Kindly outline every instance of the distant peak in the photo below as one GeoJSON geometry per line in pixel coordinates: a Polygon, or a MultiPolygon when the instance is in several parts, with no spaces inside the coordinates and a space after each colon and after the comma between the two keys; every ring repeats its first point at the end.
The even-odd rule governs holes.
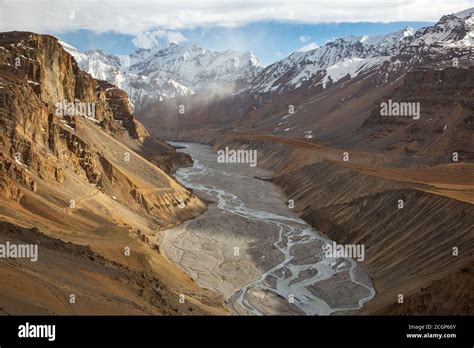
{"type": "Polygon", "coordinates": [[[90,54],[91,54],[95,53],[101,55],[106,56],[108,55],[104,50],[100,49],[90,49],[92,50],[88,50],[83,53],[90,54]]]}
{"type": "Polygon", "coordinates": [[[414,35],[415,31],[413,28],[409,27],[406,27],[401,31],[405,37],[412,36],[414,35]]]}

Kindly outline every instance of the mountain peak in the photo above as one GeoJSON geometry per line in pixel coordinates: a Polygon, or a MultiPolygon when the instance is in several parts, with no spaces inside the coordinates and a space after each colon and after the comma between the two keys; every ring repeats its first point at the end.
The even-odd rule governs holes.
{"type": "Polygon", "coordinates": [[[86,51],[83,53],[88,54],[97,54],[103,56],[108,56],[108,55],[104,50],[100,49],[91,49],[86,51]]]}
{"type": "Polygon", "coordinates": [[[408,26],[401,30],[402,33],[405,37],[412,36],[414,35],[415,31],[414,29],[408,26]]]}
{"type": "Polygon", "coordinates": [[[129,92],[131,103],[136,106],[136,110],[140,109],[145,104],[157,100],[161,101],[166,98],[190,95],[207,88],[223,86],[232,86],[238,81],[242,83],[249,82],[262,67],[257,58],[252,52],[237,52],[228,50],[224,52],[212,51],[192,43],[184,44],[169,43],[165,46],[156,46],[145,49],[140,49],[127,56],[119,56],[109,55],[98,49],[81,52],[71,46],[64,46],[69,53],[74,56],[81,69],[89,73],[94,77],[107,81],[129,92]]]}

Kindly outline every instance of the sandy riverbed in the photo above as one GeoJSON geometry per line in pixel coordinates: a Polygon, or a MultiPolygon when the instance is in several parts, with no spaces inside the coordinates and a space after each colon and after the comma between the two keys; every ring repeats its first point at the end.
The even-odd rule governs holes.
{"type": "Polygon", "coordinates": [[[208,146],[180,143],[184,148],[180,150],[191,155],[195,161],[193,167],[179,169],[175,177],[186,186],[192,188],[197,195],[213,202],[206,213],[176,228],[160,232],[157,239],[166,256],[185,270],[200,286],[218,291],[223,294],[229,308],[236,314],[300,314],[317,315],[340,314],[360,307],[375,295],[369,278],[352,259],[331,259],[321,257],[322,245],[330,240],[320,235],[297,216],[287,205],[286,199],[275,185],[255,177],[267,177],[272,173],[244,164],[227,164],[217,163],[216,156],[208,146]]]}

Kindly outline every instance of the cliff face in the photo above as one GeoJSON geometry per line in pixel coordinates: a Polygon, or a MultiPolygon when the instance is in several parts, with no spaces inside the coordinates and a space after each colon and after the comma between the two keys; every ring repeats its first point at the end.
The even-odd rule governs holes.
{"type": "MultiPolygon", "coordinates": [[[[53,37],[23,32],[14,32],[0,34],[0,80],[2,107],[0,122],[2,129],[2,146],[0,155],[2,159],[2,196],[18,201],[22,199],[21,187],[33,193],[41,189],[41,181],[59,186],[64,185],[68,171],[98,188],[103,192],[163,220],[164,226],[193,216],[204,207],[193,194],[178,185],[160,169],[145,161],[139,151],[145,142],[150,141],[148,133],[133,117],[126,93],[104,81],[98,81],[80,70],[73,59],[53,37]],[[181,208],[191,202],[197,206],[190,208],[181,208]],[[128,150],[130,143],[136,151],[128,150]]],[[[169,152],[165,144],[160,145],[169,152]]],[[[153,155],[160,155],[159,150],[153,155]]]]}
{"type": "Polygon", "coordinates": [[[3,78],[10,82],[16,82],[16,88],[9,92],[3,91],[11,97],[6,100],[9,112],[14,114],[21,110],[19,105],[11,100],[18,96],[18,92],[34,94],[43,105],[43,111],[54,115],[53,108],[57,102],[75,102],[94,103],[97,122],[102,128],[114,134],[127,134],[136,139],[143,140],[148,134],[141,124],[134,119],[125,92],[103,81],[95,80],[88,74],[79,69],[73,57],[66,52],[54,37],[25,32],[0,33],[0,63],[4,74],[3,78]]]}
{"type": "MultiPolygon", "coordinates": [[[[191,191],[183,187],[167,174],[181,164],[190,164],[190,158],[176,152],[161,140],[150,137],[142,125],[133,118],[126,93],[104,81],[98,81],[78,68],[73,58],[65,51],[54,37],[23,32],[0,33],[0,219],[21,227],[37,228],[47,235],[72,243],[79,249],[85,245],[90,246],[91,252],[106,258],[109,265],[118,264],[133,271],[147,272],[146,278],[153,282],[154,276],[169,286],[173,304],[180,293],[192,294],[210,303],[204,306],[198,299],[194,301],[204,314],[220,306],[220,298],[196,287],[183,272],[160,255],[155,236],[157,231],[177,225],[202,213],[207,207],[191,191]],[[124,250],[131,250],[129,255],[124,255],[124,250]]],[[[61,287],[56,308],[40,301],[37,306],[33,302],[43,297],[30,298],[19,289],[17,295],[26,299],[22,307],[23,313],[75,313],[74,307],[62,308],[61,304],[67,296],[67,290],[61,287]]],[[[83,313],[113,313],[105,297],[98,300],[98,307],[80,307],[83,313]]],[[[154,312],[153,305],[161,313],[169,312],[170,305],[150,300],[140,312],[154,312]]],[[[64,277],[74,263],[63,264],[54,276],[47,272],[48,260],[42,260],[46,277],[64,277]]],[[[20,277],[15,265],[18,281],[29,282],[35,280],[26,274],[20,277]]],[[[115,283],[117,292],[128,292],[126,284],[115,283]]],[[[47,255],[51,251],[40,246],[40,254],[47,255]]],[[[12,270],[1,262],[1,271],[12,270]]]]}

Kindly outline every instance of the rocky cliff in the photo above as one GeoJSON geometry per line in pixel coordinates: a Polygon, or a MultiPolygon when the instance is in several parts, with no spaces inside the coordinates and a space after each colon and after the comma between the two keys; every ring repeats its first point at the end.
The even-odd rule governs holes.
{"type": "Polygon", "coordinates": [[[104,81],[98,81],[80,70],[71,56],[63,50],[55,38],[31,33],[3,33],[0,37],[0,54],[2,101],[2,157],[4,194],[20,200],[21,194],[15,197],[15,184],[32,192],[37,192],[41,181],[61,186],[67,178],[67,171],[73,171],[74,175],[85,180],[98,189],[123,201],[133,201],[137,209],[141,208],[171,223],[173,219],[179,220],[178,216],[194,216],[188,209],[178,209],[179,202],[199,202],[192,194],[178,185],[159,168],[149,164],[140,156],[140,152],[128,151],[126,145],[135,142],[137,150],[149,139],[149,135],[141,124],[133,118],[126,93],[104,81]],[[154,175],[162,190],[150,193],[149,185],[141,180],[140,176],[148,171],[154,175]]]}
{"type": "MultiPolygon", "coordinates": [[[[150,272],[150,278],[159,277],[163,282],[173,283],[174,291],[203,295],[184,274],[160,255],[155,235],[158,230],[177,225],[203,212],[207,207],[191,191],[183,187],[167,174],[181,164],[190,164],[190,158],[178,154],[164,142],[150,136],[141,124],[133,117],[126,93],[104,81],[97,80],[79,69],[73,57],[65,51],[55,37],[25,32],[0,33],[0,178],[0,219],[24,227],[36,227],[47,235],[80,245],[89,245],[93,252],[132,269],[150,272]]],[[[213,300],[216,307],[220,306],[219,301],[213,300]]],[[[62,313],[70,311],[57,310],[62,313]]]]}

